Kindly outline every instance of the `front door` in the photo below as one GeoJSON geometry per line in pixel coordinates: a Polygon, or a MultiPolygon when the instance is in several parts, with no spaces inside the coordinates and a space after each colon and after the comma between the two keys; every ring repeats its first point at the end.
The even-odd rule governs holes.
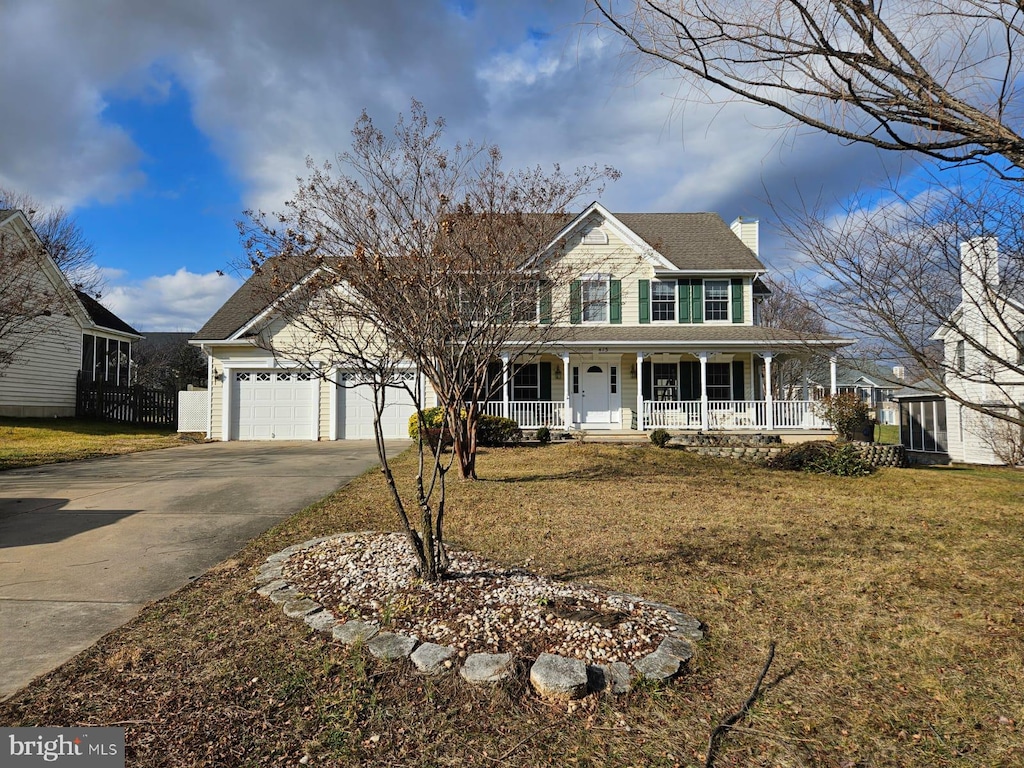
{"type": "Polygon", "coordinates": [[[578,391],[575,395],[576,421],[583,428],[613,428],[619,420],[619,414],[617,390],[617,380],[615,384],[616,394],[612,395],[612,366],[605,363],[583,364],[573,372],[578,376],[578,391]]]}

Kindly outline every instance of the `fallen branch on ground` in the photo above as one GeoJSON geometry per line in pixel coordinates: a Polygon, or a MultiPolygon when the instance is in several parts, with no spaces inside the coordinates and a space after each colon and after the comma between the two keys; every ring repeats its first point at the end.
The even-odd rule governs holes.
{"type": "Polygon", "coordinates": [[[760,692],[761,686],[773,661],[776,647],[774,641],[770,645],[767,658],[754,687],[750,695],[739,710],[728,717],[719,724],[711,734],[704,768],[712,768],[722,739],[727,732],[746,715],[750,708],[756,700],[760,692]]]}

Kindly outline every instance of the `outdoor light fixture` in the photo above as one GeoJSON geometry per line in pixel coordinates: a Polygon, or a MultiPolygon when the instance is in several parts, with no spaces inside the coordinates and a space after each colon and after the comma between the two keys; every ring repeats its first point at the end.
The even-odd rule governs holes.
{"type": "Polygon", "coordinates": [[[634,363],[630,368],[630,376],[633,380],[637,378],[637,367],[634,363]]]}

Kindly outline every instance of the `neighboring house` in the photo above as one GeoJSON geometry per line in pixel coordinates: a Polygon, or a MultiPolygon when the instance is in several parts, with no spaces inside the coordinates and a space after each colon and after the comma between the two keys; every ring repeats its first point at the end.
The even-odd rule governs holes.
{"type": "MultiPolygon", "coordinates": [[[[738,219],[730,229],[716,213],[613,214],[595,202],[558,233],[544,253],[570,262],[578,279],[553,287],[551,300],[567,308],[564,334],[529,359],[515,360],[513,351],[493,363],[501,394],[485,405],[487,413],[512,417],[526,430],[544,426],[592,431],[641,431],[650,429],[798,431],[827,429],[806,400],[774,401],[765,382],[772,380],[772,362],[783,355],[830,354],[852,341],[834,337],[808,336],[755,324],[756,298],[763,295],[757,221],[738,219]]],[[[273,316],[257,275],[241,287],[196,335],[192,342],[210,355],[209,436],[214,439],[336,439],[372,437],[372,412],[365,386],[337,386],[257,346],[256,334],[273,316]]],[[[406,438],[412,403],[395,403],[385,417],[385,435],[406,438]]],[[[546,322],[542,298],[532,321],[523,321],[523,332],[546,322]]],[[[350,374],[340,370],[331,374],[350,385],[350,374]]],[[[423,398],[428,406],[434,401],[428,390],[423,398]]],[[[271,334],[289,330],[272,327],[271,334]]]]}
{"type": "MultiPolygon", "coordinates": [[[[836,389],[838,394],[853,393],[870,408],[873,416],[879,424],[894,425],[898,423],[898,408],[893,399],[894,392],[903,385],[904,369],[901,365],[887,368],[869,360],[840,358],[837,363],[836,389]]],[[[829,394],[830,384],[822,381],[828,374],[823,365],[811,365],[811,372],[804,388],[793,387],[793,396],[819,400],[829,394]]]]}
{"type": "MultiPolygon", "coordinates": [[[[998,242],[994,237],[974,238],[961,244],[961,303],[933,337],[943,343],[945,385],[948,391],[969,402],[983,405],[989,410],[1005,409],[1020,418],[1024,411],[1024,304],[1020,295],[1012,295],[1000,281],[998,242]]],[[[979,412],[950,397],[946,402],[948,453],[954,463],[1000,464],[1024,462],[1024,431],[1021,427],[979,412]]]]}
{"type": "Polygon", "coordinates": [[[0,227],[6,237],[19,238],[24,245],[40,252],[34,268],[17,277],[17,282],[25,290],[54,295],[51,309],[37,317],[26,320],[19,332],[22,340],[10,366],[0,371],[0,415],[20,417],[75,416],[77,382],[80,372],[86,379],[128,386],[133,343],[143,338],[138,332],[87,294],[74,290],[50,256],[41,250],[41,244],[27,217],[20,211],[0,210],[0,227]]]}

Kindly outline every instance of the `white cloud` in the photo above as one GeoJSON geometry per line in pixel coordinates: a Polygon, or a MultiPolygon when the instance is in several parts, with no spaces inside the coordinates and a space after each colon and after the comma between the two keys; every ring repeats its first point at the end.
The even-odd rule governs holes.
{"type": "MultiPolygon", "coordinates": [[[[182,267],[172,274],[153,276],[137,282],[119,283],[111,281],[102,295],[102,303],[121,318],[143,333],[161,331],[197,331],[240,285],[240,281],[232,276],[215,272],[204,274],[195,274],[182,267]]],[[[105,270],[106,275],[110,280],[111,270],[105,270]]]]}

